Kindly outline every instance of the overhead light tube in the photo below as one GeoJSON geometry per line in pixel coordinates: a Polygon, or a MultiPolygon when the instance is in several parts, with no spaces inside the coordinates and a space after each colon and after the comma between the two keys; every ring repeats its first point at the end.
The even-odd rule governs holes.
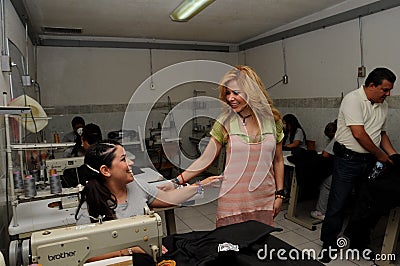
{"type": "Polygon", "coordinates": [[[181,3],[170,15],[171,20],[179,22],[186,22],[199,13],[205,8],[209,5],[215,1],[216,0],[185,0],[181,2],[181,3]]]}

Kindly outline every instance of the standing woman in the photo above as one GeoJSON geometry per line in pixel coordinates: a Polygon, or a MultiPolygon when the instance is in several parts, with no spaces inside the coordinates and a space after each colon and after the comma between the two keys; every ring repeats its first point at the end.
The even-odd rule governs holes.
{"type": "Polygon", "coordinates": [[[292,150],[297,148],[301,148],[306,149],[306,135],[304,129],[303,129],[295,115],[291,114],[287,114],[283,116],[284,133],[285,135],[283,141],[283,149],[286,150],[292,150]]]}
{"type": "Polygon", "coordinates": [[[223,103],[222,113],[210,132],[210,141],[202,155],[185,171],[172,180],[179,184],[184,183],[206,170],[219,154],[224,145],[226,149],[226,162],[218,202],[216,227],[252,220],[256,220],[273,226],[273,219],[280,210],[284,196],[283,186],[284,166],[282,151],[283,127],[280,113],[274,106],[261,80],[252,68],[247,66],[237,66],[224,75],[219,85],[220,99],[223,103]]]}
{"type": "MultiPolygon", "coordinates": [[[[156,207],[165,207],[175,205],[185,201],[196,194],[201,194],[203,191],[203,185],[207,185],[218,179],[218,177],[210,177],[192,185],[166,192],[158,189],[156,186],[134,178],[131,168],[133,162],[127,158],[124,148],[118,143],[98,143],[90,146],[85,155],[84,164],[88,169],[87,182],[84,188],[81,192],[81,197],[75,217],[78,225],[96,222],[100,216],[104,221],[130,217],[143,214],[145,206],[156,207]]],[[[137,246],[126,249],[106,254],[87,260],[92,261],[136,253],[143,253],[144,251],[137,246]]]]}

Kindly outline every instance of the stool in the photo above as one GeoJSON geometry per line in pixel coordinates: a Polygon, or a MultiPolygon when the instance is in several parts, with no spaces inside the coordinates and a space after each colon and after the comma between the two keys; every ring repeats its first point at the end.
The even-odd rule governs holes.
{"type": "MultiPolygon", "coordinates": [[[[396,250],[396,247],[398,239],[400,224],[400,207],[396,207],[391,210],[389,216],[387,224],[384,238],[381,251],[381,255],[384,254],[382,255],[394,254],[396,250]]],[[[377,261],[378,265],[382,266],[391,264],[391,260],[388,260],[384,261],[377,261]]]]}

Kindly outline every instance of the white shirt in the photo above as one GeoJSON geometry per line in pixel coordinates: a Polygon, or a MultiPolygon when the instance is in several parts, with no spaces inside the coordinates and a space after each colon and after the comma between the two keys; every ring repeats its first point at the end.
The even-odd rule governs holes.
{"type": "Polygon", "coordinates": [[[338,127],[334,138],[340,143],[345,145],[349,149],[356,152],[363,153],[368,153],[368,151],[361,146],[352,134],[350,126],[355,125],[362,125],[376,146],[380,147],[381,137],[381,132],[385,130],[386,119],[388,112],[388,105],[386,102],[373,104],[368,100],[363,86],[349,93],[344,97],[339,110],[337,125],[338,127]]]}

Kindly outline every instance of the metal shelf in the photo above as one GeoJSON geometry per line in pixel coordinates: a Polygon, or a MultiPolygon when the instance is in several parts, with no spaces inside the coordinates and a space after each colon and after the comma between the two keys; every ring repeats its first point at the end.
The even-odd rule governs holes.
{"type": "Polygon", "coordinates": [[[15,115],[25,114],[30,113],[30,107],[26,106],[0,106],[0,114],[4,114],[15,115]]]}
{"type": "Polygon", "coordinates": [[[32,143],[16,144],[12,144],[10,145],[11,149],[16,150],[38,149],[52,149],[63,148],[72,147],[76,144],[73,142],[68,142],[66,143],[32,143]]]}
{"type": "Polygon", "coordinates": [[[36,201],[41,200],[43,200],[53,198],[57,198],[75,195],[79,194],[80,190],[82,190],[78,187],[74,187],[76,188],[62,188],[62,193],[56,194],[51,194],[49,188],[44,190],[37,191],[37,195],[32,197],[25,197],[23,193],[17,196],[19,203],[36,201]]]}

